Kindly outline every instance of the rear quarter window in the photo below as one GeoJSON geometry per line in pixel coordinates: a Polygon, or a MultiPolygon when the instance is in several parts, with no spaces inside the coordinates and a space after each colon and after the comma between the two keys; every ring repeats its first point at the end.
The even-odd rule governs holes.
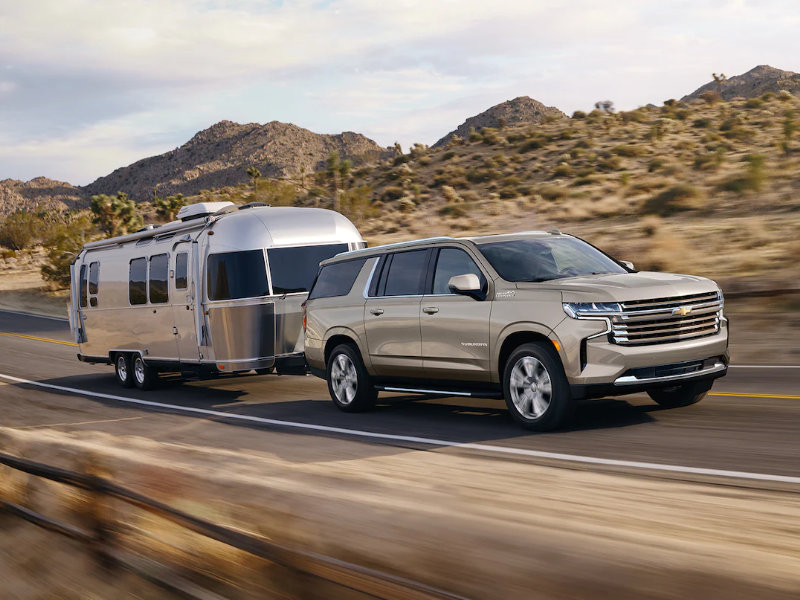
{"type": "Polygon", "coordinates": [[[320,271],[316,281],[313,286],[309,295],[309,300],[319,298],[339,297],[349,295],[358,276],[367,259],[360,260],[353,260],[326,265],[320,271]]]}

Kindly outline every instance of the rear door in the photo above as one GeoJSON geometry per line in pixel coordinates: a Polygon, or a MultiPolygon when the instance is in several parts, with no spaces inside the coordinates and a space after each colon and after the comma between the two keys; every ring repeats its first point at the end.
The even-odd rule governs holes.
{"type": "Polygon", "coordinates": [[[371,286],[365,306],[364,319],[367,343],[374,374],[381,377],[419,378],[423,376],[421,351],[420,312],[421,294],[430,256],[429,248],[395,253],[384,258],[381,271],[373,276],[379,278],[377,286],[371,286]]]}
{"type": "Polygon", "coordinates": [[[427,378],[451,382],[466,381],[484,382],[489,381],[491,364],[490,353],[490,315],[492,302],[486,300],[479,300],[469,296],[453,294],[447,285],[451,277],[470,273],[477,274],[486,292],[488,284],[487,278],[471,255],[463,248],[445,247],[436,249],[432,259],[433,271],[420,305],[420,322],[424,373],[427,378]]]}
{"type": "Polygon", "coordinates": [[[172,332],[177,346],[177,355],[180,361],[190,363],[199,361],[199,351],[196,332],[195,291],[192,244],[188,242],[177,244],[172,254],[170,276],[170,296],[173,319],[173,328],[172,332]]]}

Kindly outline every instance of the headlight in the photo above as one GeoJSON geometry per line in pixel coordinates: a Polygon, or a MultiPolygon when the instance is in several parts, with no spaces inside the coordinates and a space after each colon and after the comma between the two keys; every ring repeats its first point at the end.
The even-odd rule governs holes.
{"type": "Polygon", "coordinates": [[[570,317],[575,319],[584,318],[589,318],[603,316],[612,316],[622,312],[621,305],[617,303],[591,302],[584,302],[578,303],[564,302],[562,304],[564,312],[570,317]]]}

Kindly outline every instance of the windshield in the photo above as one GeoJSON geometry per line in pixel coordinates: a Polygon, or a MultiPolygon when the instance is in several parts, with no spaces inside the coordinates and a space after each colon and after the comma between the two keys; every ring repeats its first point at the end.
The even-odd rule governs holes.
{"type": "Polygon", "coordinates": [[[551,238],[532,238],[479,244],[478,248],[502,278],[511,282],[537,282],[582,275],[616,273],[624,273],[629,272],[612,259],[589,244],[578,239],[569,237],[553,237],[551,238]]]}

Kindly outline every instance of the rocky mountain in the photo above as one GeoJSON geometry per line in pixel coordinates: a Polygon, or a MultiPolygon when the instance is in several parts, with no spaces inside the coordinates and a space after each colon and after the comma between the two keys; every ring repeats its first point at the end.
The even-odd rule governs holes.
{"type": "Polygon", "coordinates": [[[775,68],[768,65],[760,65],[743,74],[734,76],[719,83],[712,81],[702,86],[681,99],[686,100],[697,98],[705,91],[719,91],[723,99],[728,100],[738,97],[756,97],[768,92],[778,93],[783,89],[795,95],[800,95],[800,74],[775,68]]]}
{"type": "Polygon", "coordinates": [[[387,150],[361,134],[346,132],[334,135],[318,134],[295,125],[278,122],[241,124],[228,121],[222,121],[198,133],[184,145],[164,154],[143,159],[98,179],[84,188],[88,195],[103,193],[111,195],[122,189],[137,201],[150,199],[156,186],[160,196],[182,193],[186,195],[195,194],[201,190],[233,185],[249,180],[245,169],[256,166],[264,177],[281,177],[299,173],[302,169],[311,172],[323,166],[331,151],[337,150],[342,159],[349,159],[357,164],[383,155],[387,150]]]}
{"type": "Polygon", "coordinates": [[[75,187],[68,183],[52,180],[45,177],[38,177],[26,182],[10,179],[0,180],[0,218],[19,210],[31,212],[36,212],[44,210],[63,210],[77,208],[84,208],[88,205],[87,194],[80,188],[75,187]]]}
{"type": "Polygon", "coordinates": [[[521,96],[494,106],[479,114],[469,118],[455,130],[450,132],[435,143],[433,147],[438,147],[447,143],[454,134],[464,138],[468,137],[471,127],[478,131],[484,127],[498,127],[502,124],[510,126],[524,124],[538,124],[549,118],[563,118],[567,116],[556,107],[549,107],[527,96],[521,96]]]}

